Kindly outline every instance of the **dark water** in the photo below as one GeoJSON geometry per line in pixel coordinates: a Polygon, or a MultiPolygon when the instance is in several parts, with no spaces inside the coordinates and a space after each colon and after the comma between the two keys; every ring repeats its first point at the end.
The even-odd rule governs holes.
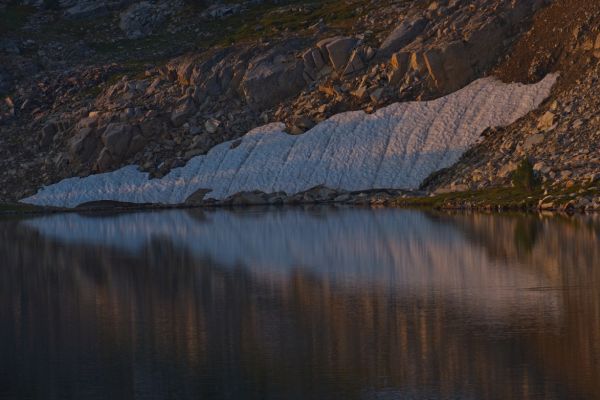
{"type": "Polygon", "coordinates": [[[600,217],[555,218],[532,216],[443,215],[393,210],[327,209],[230,212],[173,211],[102,216],[61,215],[0,221],[0,399],[561,399],[600,399],[600,217]]]}

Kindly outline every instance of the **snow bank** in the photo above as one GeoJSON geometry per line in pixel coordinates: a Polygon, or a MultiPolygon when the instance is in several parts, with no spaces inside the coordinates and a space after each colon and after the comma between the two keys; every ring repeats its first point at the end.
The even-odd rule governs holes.
{"type": "Polygon", "coordinates": [[[175,169],[161,179],[148,180],[148,173],[139,172],[135,166],[128,166],[113,172],[81,178],[71,178],[41,189],[38,193],[21,201],[37,205],[73,207],[85,202],[105,200],[139,203],[179,204],[199,189],[211,189],[206,198],[222,199],[242,191],[260,190],[268,193],[282,191],[292,195],[321,184],[334,189],[363,190],[379,188],[414,189],[432,172],[452,165],[472,145],[477,141],[482,131],[489,127],[508,125],[537,107],[549,94],[556,79],[556,75],[550,75],[535,85],[505,84],[491,78],[481,79],[450,95],[430,102],[397,103],[369,115],[361,111],[338,114],[319,124],[303,135],[293,136],[284,133],[282,124],[271,124],[255,129],[244,136],[238,147],[227,141],[215,147],[206,155],[195,157],[182,168],[175,169]]]}

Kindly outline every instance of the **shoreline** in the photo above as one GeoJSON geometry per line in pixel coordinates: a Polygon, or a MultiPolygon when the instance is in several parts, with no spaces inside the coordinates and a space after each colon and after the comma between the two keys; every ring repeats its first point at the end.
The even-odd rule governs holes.
{"type": "Polygon", "coordinates": [[[391,189],[384,189],[352,192],[338,191],[321,186],[290,196],[281,192],[268,194],[258,191],[239,193],[220,201],[212,199],[199,199],[180,204],[127,203],[107,200],[81,204],[73,208],[35,206],[23,203],[11,204],[0,204],[0,216],[21,215],[38,215],[75,212],[80,213],[129,212],[174,209],[200,209],[261,207],[281,207],[315,205],[355,206],[361,207],[382,208],[420,209],[442,211],[503,212],[587,214],[600,213],[600,188],[591,184],[586,187],[557,188],[551,189],[535,188],[530,190],[513,187],[497,187],[474,191],[431,194],[391,189]]]}

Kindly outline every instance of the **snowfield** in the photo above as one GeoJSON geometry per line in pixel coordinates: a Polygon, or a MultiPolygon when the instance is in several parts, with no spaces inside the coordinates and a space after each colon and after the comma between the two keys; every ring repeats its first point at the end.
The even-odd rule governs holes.
{"type": "Polygon", "coordinates": [[[480,135],[486,128],[508,125],[536,108],[548,95],[558,76],[549,74],[544,80],[534,85],[505,84],[492,78],[481,79],[454,93],[434,101],[397,103],[369,115],[361,111],[338,114],[319,124],[303,135],[292,136],[285,133],[283,124],[275,123],[252,130],[243,137],[240,143],[226,142],[214,147],[207,154],[193,158],[183,167],[175,169],[161,179],[150,180],[148,174],[137,170],[137,166],[128,166],[112,172],[81,178],[70,178],[43,188],[36,194],[21,201],[30,204],[48,206],[73,207],[86,202],[105,200],[138,203],[181,204],[198,189],[211,189],[206,198],[222,199],[242,191],[285,192],[290,195],[321,185],[336,189],[351,190],[363,190],[383,188],[414,189],[431,173],[454,164],[465,151],[479,140],[480,135]]]}

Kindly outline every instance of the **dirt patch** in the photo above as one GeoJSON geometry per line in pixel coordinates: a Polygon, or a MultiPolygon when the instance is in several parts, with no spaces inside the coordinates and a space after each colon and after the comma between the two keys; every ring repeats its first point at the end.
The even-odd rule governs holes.
{"type": "Polygon", "coordinates": [[[515,82],[532,83],[540,80],[549,72],[558,72],[562,75],[559,84],[555,89],[559,91],[563,88],[571,85],[585,73],[590,64],[591,53],[584,48],[595,40],[600,24],[600,2],[587,0],[554,0],[551,4],[538,12],[534,19],[532,28],[517,41],[509,55],[491,74],[506,82],[515,82]]]}

